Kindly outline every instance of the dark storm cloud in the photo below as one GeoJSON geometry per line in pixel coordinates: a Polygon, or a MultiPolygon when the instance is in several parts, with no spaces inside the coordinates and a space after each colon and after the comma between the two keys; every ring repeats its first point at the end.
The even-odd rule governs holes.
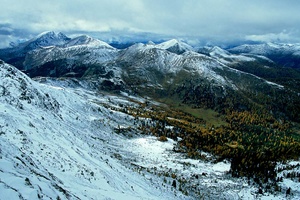
{"type": "Polygon", "coordinates": [[[204,38],[209,40],[222,41],[246,40],[263,41],[299,41],[300,17],[300,1],[296,0],[267,0],[263,1],[259,0],[246,1],[236,0],[188,0],[184,1],[174,0],[92,0],[45,0],[41,1],[31,0],[24,1],[18,0],[0,0],[1,5],[9,5],[4,7],[1,12],[0,24],[9,24],[10,30],[0,29],[0,34],[8,34],[16,30],[26,30],[36,33],[51,30],[66,32],[79,31],[93,31],[108,32],[112,30],[118,30],[128,32],[151,32],[159,34],[164,34],[176,37],[195,38],[204,38]]]}

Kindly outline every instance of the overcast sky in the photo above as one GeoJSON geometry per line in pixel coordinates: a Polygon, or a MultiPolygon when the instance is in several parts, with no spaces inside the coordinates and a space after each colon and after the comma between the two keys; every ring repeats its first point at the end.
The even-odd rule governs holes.
{"type": "Polygon", "coordinates": [[[300,0],[243,0],[0,0],[1,7],[0,18],[0,46],[7,45],[9,40],[13,40],[51,30],[64,32],[69,34],[75,32],[100,32],[111,33],[113,38],[115,32],[127,34],[132,33],[146,32],[178,38],[190,39],[190,43],[194,40],[204,40],[208,43],[233,41],[238,40],[259,41],[300,42],[300,0]]]}

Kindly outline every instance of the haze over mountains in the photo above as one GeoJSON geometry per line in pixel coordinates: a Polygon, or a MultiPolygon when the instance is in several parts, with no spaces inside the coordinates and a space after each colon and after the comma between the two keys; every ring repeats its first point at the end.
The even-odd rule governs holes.
{"type": "Polygon", "coordinates": [[[247,44],[227,49],[215,46],[194,47],[179,40],[174,39],[157,44],[152,42],[133,44],[126,48],[119,49],[98,39],[85,35],[70,38],[62,33],[45,32],[26,42],[4,49],[0,49],[1,69],[0,91],[1,97],[0,152],[1,191],[5,191],[0,198],[12,196],[17,199],[53,199],[57,198],[76,199],[118,199],[122,198],[139,199],[174,199],[223,198],[227,199],[268,198],[283,198],[290,187],[293,192],[292,198],[296,199],[300,196],[299,183],[299,154],[300,90],[298,86],[300,82],[300,44],[247,44]],[[160,142],[162,136],[168,138],[166,143],[160,142]],[[149,151],[158,152],[153,157],[149,151]],[[248,177],[247,181],[237,177],[248,177]],[[244,187],[237,186],[234,182],[238,183],[244,187]],[[264,188],[262,193],[258,187],[264,188]],[[157,148],[152,150],[151,145],[157,148]]]}

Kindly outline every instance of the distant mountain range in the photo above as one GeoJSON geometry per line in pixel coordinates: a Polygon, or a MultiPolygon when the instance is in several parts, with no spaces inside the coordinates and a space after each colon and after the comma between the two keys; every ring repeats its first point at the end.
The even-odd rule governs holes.
{"type": "MultiPolygon", "coordinates": [[[[61,77],[74,77],[96,81],[100,88],[118,91],[122,90],[143,95],[147,94],[156,98],[175,97],[184,102],[197,105],[202,99],[206,107],[219,108],[224,107],[224,100],[229,95],[238,95],[257,103],[262,104],[261,99],[257,99],[255,94],[273,91],[278,95],[286,91],[297,93],[300,74],[298,64],[300,45],[276,44],[271,43],[258,45],[244,45],[226,50],[219,47],[207,47],[195,48],[181,41],[174,39],[158,44],[150,43],[146,44],[138,43],[124,49],[117,49],[102,41],[84,35],[69,39],[64,33],[45,32],[30,40],[11,48],[0,50],[0,58],[6,62],[12,64],[32,77],[40,76],[61,77]]],[[[271,105],[275,112],[282,112],[282,108],[274,101],[271,105]]],[[[248,107],[237,102],[236,108],[248,107]]],[[[271,99],[277,99],[274,95],[271,99]]]]}

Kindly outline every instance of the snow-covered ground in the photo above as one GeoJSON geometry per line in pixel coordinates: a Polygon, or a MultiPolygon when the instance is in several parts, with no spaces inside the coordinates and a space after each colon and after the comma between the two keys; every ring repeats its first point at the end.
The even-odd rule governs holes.
{"type": "MultiPolygon", "coordinates": [[[[135,122],[133,117],[109,108],[118,107],[122,104],[129,105],[133,107],[139,105],[130,101],[130,96],[120,96],[98,93],[78,87],[68,87],[60,82],[50,81],[43,84],[33,81],[13,67],[6,64],[0,64],[0,199],[123,199],[256,199],[285,199],[284,192],[277,195],[265,194],[258,197],[256,185],[250,185],[243,179],[232,179],[228,173],[230,166],[229,162],[212,163],[212,162],[188,159],[184,155],[172,151],[175,141],[170,139],[166,142],[159,142],[156,137],[140,135],[135,127],[135,122]],[[115,131],[118,127],[127,127],[128,133],[122,134],[115,131]]],[[[284,180],[283,188],[294,184],[284,180]]],[[[294,192],[293,198],[299,199],[299,193],[294,192]]],[[[291,189],[294,191],[300,188],[296,185],[291,189]]],[[[135,101],[144,100],[136,97],[135,101]]]]}
{"type": "Polygon", "coordinates": [[[125,124],[132,123],[121,113],[117,113],[109,110],[91,101],[97,98],[109,99],[108,97],[91,95],[83,90],[71,89],[43,85],[33,82],[12,67],[6,65],[1,67],[1,75],[0,87],[2,88],[0,100],[0,144],[0,199],[55,199],[59,198],[66,199],[175,199],[172,191],[161,194],[161,189],[153,187],[149,181],[126,167],[111,155],[115,154],[110,147],[117,141],[125,140],[125,138],[114,133],[112,129],[120,123],[125,124]],[[29,95],[29,99],[23,97],[24,92],[29,95]],[[24,80],[23,84],[18,84],[20,80],[24,80]]]}

